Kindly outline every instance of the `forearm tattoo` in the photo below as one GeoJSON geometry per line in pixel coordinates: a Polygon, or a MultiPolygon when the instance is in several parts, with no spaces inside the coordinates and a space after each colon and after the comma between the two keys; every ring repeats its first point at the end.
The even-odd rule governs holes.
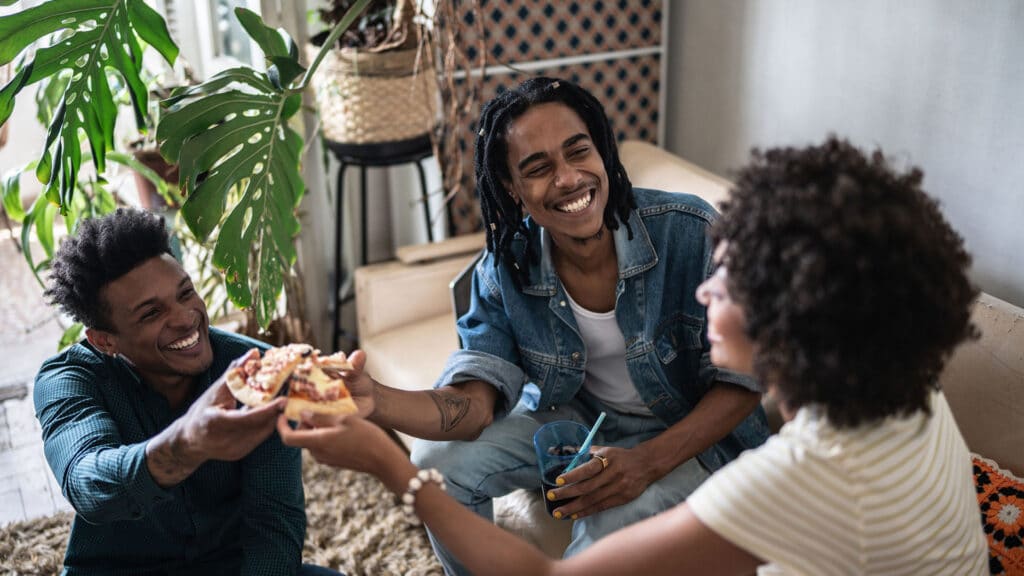
{"type": "Polygon", "coordinates": [[[147,456],[152,471],[158,484],[165,486],[178,484],[194,472],[195,467],[188,464],[180,449],[169,442],[162,442],[152,448],[154,448],[147,456]]]}
{"type": "Polygon", "coordinates": [[[441,419],[441,432],[448,432],[456,428],[468,413],[470,406],[470,399],[467,395],[455,390],[431,390],[428,394],[437,406],[441,419]]]}

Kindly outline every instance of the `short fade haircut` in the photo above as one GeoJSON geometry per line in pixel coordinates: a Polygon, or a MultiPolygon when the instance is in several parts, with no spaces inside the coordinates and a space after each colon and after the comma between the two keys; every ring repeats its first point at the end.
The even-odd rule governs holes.
{"type": "Polygon", "coordinates": [[[879,150],[867,156],[846,141],[831,135],[821,146],[754,150],[750,164],[742,169],[712,231],[713,240],[728,242],[724,255],[729,293],[745,310],[748,334],[755,346],[754,371],[759,380],[775,386],[778,400],[792,411],[809,404],[822,405],[832,425],[846,429],[888,417],[928,410],[928,396],[952,350],[963,340],[978,337],[969,312],[978,292],[965,274],[971,261],[961,238],[945,220],[936,201],[921,190],[922,172],[915,167],[902,174],[893,169],[879,150]]]}
{"type": "Polygon", "coordinates": [[[72,318],[90,328],[110,331],[109,306],[99,295],[103,287],[123,276],[149,259],[165,254],[172,254],[168,233],[163,218],[142,210],[119,208],[115,212],[101,217],[82,220],[79,224],[75,235],[65,238],[53,258],[46,296],[52,305],[57,305],[72,318]]]}
{"type": "Polygon", "coordinates": [[[539,260],[539,253],[530,243],[523,220],[523,210],[505,190],[504,182],[511,180],[508,159],[507,133],[511,123],[535,105],[553,102],[561,103],[576,112],[586,125],[596,149],[602,158],[609,182],[609,199],[604,214],[604,224],[610,230],[616,230],[621,222],[633,237],[628,222],[630,211],[637,206],[631,184],[620,160],[614,135],[602,105],[594,96],[578,85],[566,80],[535,76],[497,95],[483,106],[475,142],[474,169],[489,251],[495,255],[495,265],[503,261],[514,278],[521,286],[529,282],[529,265],[539,260]],[[517,259],[510,246],[516,232],[522,232],[526,243],[524,260],[517,259]]]}

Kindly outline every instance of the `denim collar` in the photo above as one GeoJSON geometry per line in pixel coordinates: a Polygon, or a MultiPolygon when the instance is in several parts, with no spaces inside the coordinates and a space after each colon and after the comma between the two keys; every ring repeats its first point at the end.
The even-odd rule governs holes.
{"type": "MultiPolygon", "coordinates": [[[[637,210],[632,210],[628,222],[634,235],[631,240],[625,224],[620,222],[619,228],[612,231],[618,263],[618,276],[620,280],[642,273],[654,267],[658,263],[658,258],[645,225],[637,210]]],[[[541,258],[539,263],[531,265],[530,277],[534,282],[522,288],[525,294],[540,296],[552,296],[556,294],[559,282],[554,266],[551,251],[553,243],[548,230],[535,225],[528,217],[527,226],[533,238],[539,240],[541,258]]]]}

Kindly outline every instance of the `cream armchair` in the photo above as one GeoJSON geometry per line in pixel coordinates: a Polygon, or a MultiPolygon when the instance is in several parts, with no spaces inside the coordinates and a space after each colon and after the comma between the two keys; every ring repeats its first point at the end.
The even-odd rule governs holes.
{"type": "MultiPolygon", "coordinates": [[[[429,388],[440,373],[449,354],[458,348],[450,285],[453,279],[472,262],[484,244],[483,233],[433,244],[402,249],[396,261],[362,267],[356,271],[356,301],[361,347],[368,353],[367,368],[377,380],[394,387],[410,390],[429,388]]],[[[963,345],[952,358],[942,378],[947,397],[970,448],[1018,474],[1024,474],[1024,428],[1019,424],[1024,421],[1024,310],[983,293],[974,308],[974,319],[983,333],[981,340],[963,345]]],[[[729,182],[663,150],[645,143],[628,140],[620,145],[620,156],[635,186],[694,193],[716,206],[726,197],[729,182]]],[[[553,520],[546,513],[538,491],[518,491],[495,502],[495,522],[533,542],[553,557],[560,557],[569,539],[571,522],[553,520]]],[[[772,406],[768,405],[770,420],[779,425],[772,406]]]]}

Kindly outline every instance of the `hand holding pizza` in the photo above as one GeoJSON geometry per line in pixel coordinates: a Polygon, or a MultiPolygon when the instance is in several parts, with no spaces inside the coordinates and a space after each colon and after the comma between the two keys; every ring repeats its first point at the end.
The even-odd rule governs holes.
{"type": "Polygon", "coordinates": [[[277,430],[284,444],[300,448],[306,448],[317,461],[327,465],[369,473],[379,477],[386,473],[389,464],[408,461],[404,452],[381,428],[355,414],[335,416],[305,413],[297,429],[292,429],[287,418],[283,415],[277,419],[277,430]]]}
{"type": "MultiPolygon", "coordinates": [[[[275,400],[255,409],[239,409],[226,383],[226,377],[222,376],[203,393],[190,407],[181,420],[183,437],[191,451],[205,460],[210,459],[232,461],[244,457],[267,438],[272,433],[277,415],[283,410],[285,403],[284,398],[275,400]]],[[[234,362],[239,364],[259,356],[253,350],[234,362]]]]}
{"type": "Polygon", "coordinates": [[[334,369],[326,370],[329,374],[333,373],[344,379],[349,392],[358,409],[358,415],[363,418],[368,418],[376,409],[374,392],[375,384],[371,377],[365,373],[366,354],[361,350],[355,350],[347,358],[349,365],[349,369],[334,369]]]}

